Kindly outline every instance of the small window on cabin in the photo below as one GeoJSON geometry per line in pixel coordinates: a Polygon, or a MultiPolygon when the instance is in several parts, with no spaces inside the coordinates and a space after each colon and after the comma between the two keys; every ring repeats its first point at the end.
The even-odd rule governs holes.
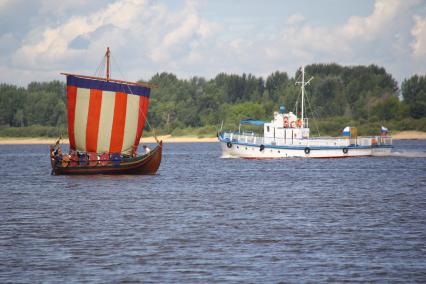
{"type": "Polygon", "coordinates": [[[267,132],[271,131],[270,130],[270,127],[268,125],[267,127],[267,132]]]}

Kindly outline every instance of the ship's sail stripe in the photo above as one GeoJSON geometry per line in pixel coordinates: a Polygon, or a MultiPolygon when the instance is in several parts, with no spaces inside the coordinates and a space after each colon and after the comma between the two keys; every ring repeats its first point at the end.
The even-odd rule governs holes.
{"type": "Polygon", "coordinates": [[[70,147],[70,149],[75,150],[76,148],[75,141],[74,126],[75,112],[76,102],[77,88],[74,86],[67,86],[67,90],[68,110],[68,132],[70,147]]]}
{"type": "Polygon", "coordinates": [[[147,97],[140,97],[139,105],[138,118],[138,124],[137,131],[133,146],[136,151],[139,141],[142,135],[148,109],[148,105],[149,101],[147,97]]]}
{"type": "Polygon", "coordinates": [[[90,94],[90,89],[78,88],[77,93],[74,124],[75,124],[74,129],[75,136],[76,148],[81,151],[86,151],[86,133],[88,113],[89,108],[90,94]]]}
{"type": "Polygon", "coordinates": [[[102,91],[95,89],[90,89],[90,98],[89,103],[87,123],[86,132],[86,150],[89,152],[97,152],[97,147],[98,133],[100,117],[102,97],[102,91]]]}
{"type": "Polygon", "coordinates": [[[122,150],[124,134],[125,124],[126,113],[127,101],[127,94],[119,92],[117,92],[115,96],[114,115],[112,128],[111,133],[110,149],[109,150],[110,153],[120,153],[122,150]]]}
{"type": "Polygon", "coordinates": [[[136,136],[138,131],[139,102],[141,98],[140,96],[132,95],[128,95],[127,98],[126,117],[125,122],[124,141],[123,139],[122,153],[128,154],[132,154],[132,148],[136,136]]]}
{"type": "Polygon", "coordinates": [[[123,92],[127,94],[131,94],[148,97],[150,96],[150,90],[149,88],[137,85],[130,85],[121,83],[109,82],[99,80],[83,78],[72,75],[67,75],[67,85],[77,86],[78,88],[95,89],[106,91],[117,92],[123,92]]]}
{"type": "Polygon", "coordinates": [[[111,131],[113,122],[113,118],[115,101],[115,92],[103,91],[102,98],[100,118],[98,134],[97,147],[97,152],[100,153],[105,152],[109,152],[111,136],[111,131]]]}
{"type": "Polygon", "coordinates": [[[132,154],[133,146],[137,146],[142,133],[148,108],[150,89],[146,87],[83,78],[71,75],[67,75],[68,112],[70,148],[77,151],[102,153],[103,152],[132,154]]]}

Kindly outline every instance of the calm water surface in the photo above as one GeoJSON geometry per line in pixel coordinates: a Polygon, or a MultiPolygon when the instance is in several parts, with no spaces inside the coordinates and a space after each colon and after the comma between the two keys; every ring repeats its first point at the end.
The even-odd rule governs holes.
{"type": "Polygon", "coordinates": [[[220,159],[220,146],[216,143],[165,144],[162,166],[156,176],[101,176],[81,177],[51,176],[47,145],[0,145],[0,283],[68,283],[79,282],[102,283],[140,282],[149,283],[223,283],[384,282],[426,282],[426,141],[396,141],[397,153],[392,157],[333,159],[298,159],[259,161],[231,159],[220,159]]]}

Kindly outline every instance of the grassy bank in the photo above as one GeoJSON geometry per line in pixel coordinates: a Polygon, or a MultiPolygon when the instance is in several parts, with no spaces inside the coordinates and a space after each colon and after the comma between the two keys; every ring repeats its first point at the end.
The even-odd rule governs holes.
{"type": "MultiPolygon", "coordinates": [[[[339,136],[345,126],[349,126],[358,127],[358,135],[377,135],[382,125],[387,127],[393,133],[404,131],[419,131],[426,132],[426,118],[418,119],[408,118],[400,120],[378,121],[371,120],[357,121],[344,117],[334,117],[330,118],[317,120],[310,120],[310,126],[312,136],[322,135],[327,136],[339,136]]],[[[48,126],[34,125],[26,127],[0,127],[0,137],[28,138],[35,137],[44,137],[55,138],[60,136],[67,137],[67,129],[64,127],[56,127],[48,126]]],[[[184,137],[207,138],[215,137],[217,132],[221,127],[218,125],[214,126],[207,126],[196,128],[179,128],[171,129],[165,128],[155,129],[156,136],[166,135],[170,135],[174,137],[184,137]]],[[[230,123],[224,125],[223,130],[237,130],[239,125],[230,123]]],[[[263,135],[263,127],[250,127],[244,126],[244,129],[254,131],[263,135]]],[[[154,131],[145,130],[143,136],[144,137],[154,136],[154,131]]]]}

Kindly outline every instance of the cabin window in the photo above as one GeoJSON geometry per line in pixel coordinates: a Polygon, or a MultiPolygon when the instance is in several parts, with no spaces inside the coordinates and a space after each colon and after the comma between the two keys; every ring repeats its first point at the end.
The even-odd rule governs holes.
{"type": "Polygon", "coordinates": [[[270,130],[270,127],[268,125],[267,127],[267,132],[271,131],[270,130]]]}

